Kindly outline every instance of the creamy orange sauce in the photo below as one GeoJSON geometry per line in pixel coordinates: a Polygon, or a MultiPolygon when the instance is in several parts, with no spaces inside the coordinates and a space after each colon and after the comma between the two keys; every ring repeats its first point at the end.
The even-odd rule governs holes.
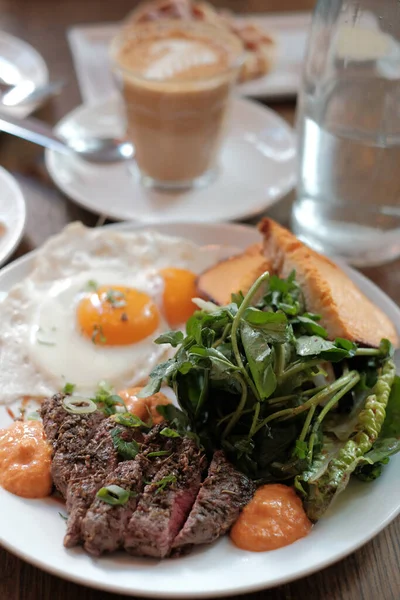
{"type": "Polygon", "coordinates": [[[296,494],[293,488],[280,484],[269,484],[259,488],[250,502],[243,510],[231,531],[231,538],[235,545],[244,550],[259,552],[277,549],[286,546],[307,535],[312,526],[304,511],[301,500],[296,494]]]}
{"type": "Polygon", "coordinates": [[[154,425],[163,421],[163,417],[158,412],[156,408],[159,405],[164,405],[172,403],[163,393],[159,392],[151,396],[144,398],[138,398],[137,394],[141,391],[142,387],[133,387],[120,391],[118,394],[124,401],[128,411],[136,415],[145,422],[147,422],[150,416],[154,425]]]}
{"type": "Polygon", "coordinates": [[[9,427],[0,431],[0,485],[9,492],[25,498],[41,498],[50,495],[52,488],[52,480],[50,471],[51,463],[51,448],[46,439],[42,423],[38,421],[16,421],[9,427]]]}

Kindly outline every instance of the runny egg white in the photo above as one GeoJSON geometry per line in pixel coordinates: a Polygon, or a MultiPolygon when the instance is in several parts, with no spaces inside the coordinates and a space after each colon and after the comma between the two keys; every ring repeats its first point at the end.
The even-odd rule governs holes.
{"type": "Polygon", "coordinates": [[[135,232],[121,232],[108,229],[88,229],[80,224],[72,224],[42,247],[38,253],[32,273],[12,289],[0,305],[0,403],[10,403],[25,397],[44,397],[61,390],[67,382],[75,384],[77,393],[88,395],[95,393],[100,381],[105,381],[117,390],[142,383],[153,367],[167,357],[168,346],[155,344],[153,340],[166,330],[181,328],[195,308],[190,299],[196,294],[195,275],[227,255],[220,247],[200,248],[191,242],[149,231],[135,232]]]}

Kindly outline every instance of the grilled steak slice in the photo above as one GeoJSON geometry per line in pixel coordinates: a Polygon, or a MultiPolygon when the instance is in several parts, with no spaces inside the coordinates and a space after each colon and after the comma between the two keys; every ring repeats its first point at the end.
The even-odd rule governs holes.
{"type": "Polygon", "coordinates": [[[144,487],[144,477],[148,461],[140,454],[135,459],[122,462],[110,473],[105,481],[103,486],[115,485],[129,491],[131,495],[127,503],[123,505],[110,505],[98,498],[94,499],[82,522],[82,534],[85,550],[94,556],[98,556],[105,552],[111,552],[122,546],[124,533],[133,512],[136,508],[140,493],[144,487]]]}
{"type": "Polygon", "coordinates": [[[200,486],[205,457],[192,440],[184,438],[177,444],[176,449],[170,459],[165,462],[151,483],[146,486],[137,507],[129,523],[125,536],[125,548],[130,554],[163,558],[169,555],[173,541],[186,519],[195,499],[200,486]]]}
{"type": "Polygon", "coordinates": [[[69,466],[71,472],[66,495],[66,504],[69,515],[67,525],[67,530],[64,540],[65,547],[72,547],[78,544],[82,538],[82,521],[97,492],[102,486],[109,473],[113,471],[117,466],[119,459],[112,437],[112,432],[117,429],[119,437],[128,443],[134,440],[141,443],[145,436],[136,428],[125,427],[115,423],[115,419],[111,417],[102,421],[84,452],[68,456],[69,466]]]}
{"type": "Polygon", "coordinates": [[[58,436],[59,430],[63,422],[69,415],[63,407],[63,401],[66,395],[60,393],[47,398],[41,404],[40,412],[43,422],[44,429],[46,434],[47,440],[55,446],[58,436]]]}
{"type": "MultiPolygon", "coordinates": [[[[41,406],[40,411],[46,436],[49,442],[52,443],[54,450],[57,450],[63,443],[65,435],[68,440],[68,433],[71,428],[81,425],[84,426],[86,422],[92,431],[96,429],[99,423],[105,418],[103,413],[99,411],[88,414],[72,414],[67,412],[62,404],[67,395],[59,393],[44,400],[41,406]]],[[[87,442],[87,437],[83,436],[80,440],[82,448],[87,442]]]]}
{"type": "Polygon", "coordinates": [[[179,549],[193,545],[210,543],[226,533],[237,519],[241,510],[252,498],[255,488],[253,482],[229,463],[222,451],[215,451],[207,476],[201,487],[189,516],[182,529],[174,540],[173,547],[179,549]]]}
{"type": "Polygon", "coordinates": [[[43,401],[40,412],[43,420],[44,429],[48,440],[52,443],[54,453],[51,470],[53,481],[56,487],[65,498],[67,487],[72,471],[71,465],[74,461],[74,456],[79,455],[84,451],[100,424],[104,419],[104,415],[99,411],[88,414],[70,414],[63,407],[64,394],[57,394],[43,401]]]}
{"type": "Polygon", "coordinates": [[[85,549],[91,554],[97,556],[104,552],[111,552],[123,546],[125,531],[139,500],[147,481],[152,480],[162,465],[169,459],[178,443],[176,438],[169,438],[159,435],[160,430],[166,426],[163,424],[152,429],[145,437],[143,452],[137,455],[134,460],[126,461],[119,464],[116,469],[109,474],[103,486],[116,485],[133,493],[126,504],[117,506],[108,504],[98,498],[94,499],[82,522],[82,531],[85,549]],[[159,456],[152,454],[162,452],[159,456]]]}

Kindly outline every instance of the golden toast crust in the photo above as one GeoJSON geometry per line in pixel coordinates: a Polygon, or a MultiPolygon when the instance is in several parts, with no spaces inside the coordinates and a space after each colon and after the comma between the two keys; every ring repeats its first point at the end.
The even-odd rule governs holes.
{"type": "Polygon", "coordinates": [[[262,248],[261,244],[255,244],[247,248],[245,252],[239,255],[231,257],[218,263],[200,275],[197,280],[197,286],[200,294],[204,297],[211,300],[220,305],[227,305],[231,300],[231,294],[242,291],[245,295],[256,279],[266,271],[270,270],[271,266],[262,253],[262,248]]]}
{"type": "Polygon", "coordinates": [[[264,235],[263,249],[265,257],[270,261],[275,272],[282,277],[287,277],[292,270],[296,270],[296,278],[303,290],[308,311],[321,315],[321,324],[327,329],[330,340],[340,336],[368,346],[378,346],[382,338],[388,338],[396,347],[400,343],[395,327],[388,317],[364,295],[344,272],[335,263],[306,246],[287,230],[270,219],[264,218],[259,225],[259,230],[264,235]]]}

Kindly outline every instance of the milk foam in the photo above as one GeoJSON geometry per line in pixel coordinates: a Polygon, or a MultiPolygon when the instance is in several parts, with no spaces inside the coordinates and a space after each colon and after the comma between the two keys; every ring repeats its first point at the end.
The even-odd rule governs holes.
{"type": "Polygon", "coordinates": [[[144,73],[145,77],[159,79],[174,78],[184,73],[190,73],[191,70],[204,66],[218,63],[220,58],[219,53],[212,48],[196,40],[184,39],[171,38],[154,41],[149,50],[149,65],[144,73]]]}

